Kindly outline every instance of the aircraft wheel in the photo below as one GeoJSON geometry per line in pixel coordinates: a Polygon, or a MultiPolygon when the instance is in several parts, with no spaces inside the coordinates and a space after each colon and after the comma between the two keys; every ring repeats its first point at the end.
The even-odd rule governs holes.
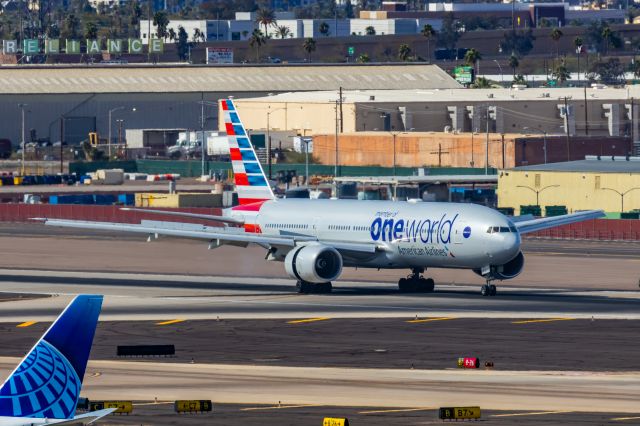
{"type": "Polygon", "coordinates": [[[497,292],[497,287],[494,285],[489,285],[489,295],[492,296],[496,296],[497,292]]]}
{"type": "Polygon", "coordinates": [[[490,290],[489,285],[485,284],[486,285],[482,285],[481,290],[481,295],[486,297],[490,295],[490,290]]]}
{"type": "Polygon", "coordinates": [[[421,279],[421,290],[424,292],[433,292],[435,287],[435,283],[433,279],[432,278],[428,278],[426,279],[421,279]]]}

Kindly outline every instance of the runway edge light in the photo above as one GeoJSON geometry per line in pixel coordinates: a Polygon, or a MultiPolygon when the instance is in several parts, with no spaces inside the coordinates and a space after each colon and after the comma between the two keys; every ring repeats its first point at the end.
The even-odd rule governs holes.
{"type": "Polygon", "coordinates": [[[442,420],[475,420],[480,419],[481,415],[481,411],[480,407],[476,406],[471,406],[469,407],[441,407],[439,410],[439,418],[442,420]]]}
{"type": "Polygon", "coordinates": [[[349,426],[349,422],[347,418],[333,418],[326,417],[323,421],[323,426],[349,426]]]}

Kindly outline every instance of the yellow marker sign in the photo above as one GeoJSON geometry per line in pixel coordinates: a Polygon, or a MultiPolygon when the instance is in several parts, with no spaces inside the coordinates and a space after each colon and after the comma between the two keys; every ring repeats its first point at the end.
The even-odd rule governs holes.
{"type": "Polygon", "coordinates": [[[548,319],[543,319],[529,320],[515,321],[511,323],[516,324],[520,324],[539,323],[551,322],[560,321],[564,321],[575,320],[575,318],[550,318],[548,319]]]}
{"type": "Polygon", "coordinates": [[[112,412],[115,414],[128,414],[132,413],[133,409],[133,405],[131,401],[90,401],[90,411],[94,411],[111,408],[116,408],[116,411],[112,412]]]}
{"type": "Polygon", "coordinates": [[[481,411],[480,407],[475,406],[471,407],[445,407],[439,409],[439,418],[443,420],[464,420],[479,419],[481,416],[481,411]]]}
{"type": "Polygon", "coordinates": [[[29,327],[35,324],[37,324],[37,321],[28,321],[17,325],[18,328],[22,328],[29,327]]]}
{"type": "Polygon", "coordinates": [[[344,418],[324,418],[323,422],[323,426],[349,426],[349,422],[348,419],[344,418]]]}
{"type": "Polygon", "coordinates": [[[319,317],[317,318],[313,318],[298,320],[289,321],[286,323],[291,324],[297,324],[313,322],[329,320],[331,318],[323,317],[319,317]]]}
{"type": "Polygon", "coordinates": [[[452,320],[456,318],[450,317],[440,317],[438,318],[431,318],[417,319],[406,321],[408,323],[420,323],[437,321],[452,320]]]}
{"type": "Polygon", "coordinates": [[[161,322],[156,323],[156,325],[162,326],[165,325],[169,325],[179,323],[186,321],[185,319],[175,319],[173,320],[172,320],[161,322]]]}

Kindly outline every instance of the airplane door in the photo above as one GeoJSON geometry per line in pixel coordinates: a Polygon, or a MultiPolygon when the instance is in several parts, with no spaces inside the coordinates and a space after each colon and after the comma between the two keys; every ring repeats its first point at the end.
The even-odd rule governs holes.
{"type": "Polygon", "coordinates": [[[465,238],[469,238],[467,237],[469,236],[465,237],[465,233],[469,233],[470,228],[468,226],[465,222],[462,222],[458,223],[453,232],[453,240],[454,244],[462,244],[465,238]]]}
{"type": "Polygon", "coordinates": [[[313,235],[317,237],[319,237],[321,232],[320,225],[320,218],[317,217],[313,219],[312,223],[313,231],[313,235]]]}

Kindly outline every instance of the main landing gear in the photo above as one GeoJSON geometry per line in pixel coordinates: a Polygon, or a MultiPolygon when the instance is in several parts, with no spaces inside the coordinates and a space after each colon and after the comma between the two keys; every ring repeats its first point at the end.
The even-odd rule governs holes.
{"type": "Polygon", "coordinates": [[[424,271],[424,268],[413,268],[411,274],[406,278],[401,278],[398,283],[399,288],[400,292],[407,293],[425,293],[434,291],[435,283],[432,278],[425,278],[421,275],[424,271]]]}
{"type": "Polygon", "coordinates": [[[497,292],[497,288],[495,285],[491,284],[491,280],[487,280],[487,284],[483,285],[481,288],[481,295],[484,296],[496,296],[497,292]]]}
{"type": "Polygon", "coordinates": [[[322,283],[318,284],[299,280],[296,283],[296,289],[298,293],[305,294],[326,294],[332,292],[332,286],[331,282],[322,283]]]}

